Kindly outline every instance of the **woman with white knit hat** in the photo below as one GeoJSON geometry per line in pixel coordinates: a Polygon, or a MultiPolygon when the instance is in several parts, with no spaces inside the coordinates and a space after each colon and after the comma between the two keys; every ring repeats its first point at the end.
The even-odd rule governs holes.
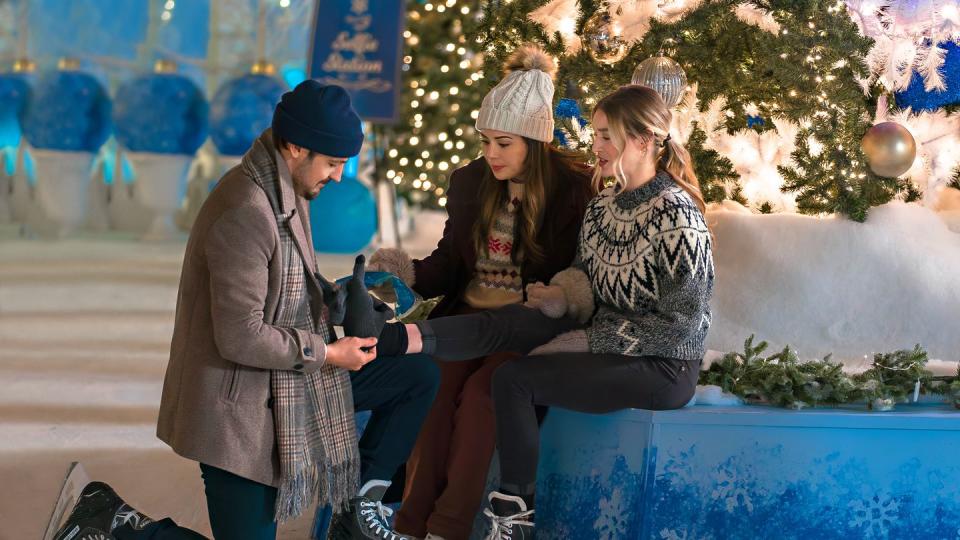
{"type": "MultiPolygon", "coordinates": [[[[553,111],[555,60],[533,44],[519,48],[506,62],[504,78],[484,97],[476,123],[482,146],[482,156],[451,174],[444,234],[433,253],[424,259],[412,260],[399,249],[381,249],[371,257],[368,269],[393,272],[425,298],[444,297],[430,317],[481,311],[524,302],[526,285],[546,281],[571,264],[586,204],[595,193],[590,181],[591,170],[577,157],[552,145],[554,129],[553,111]]],[[[494,419],[490,394],[492,373],[514,354],[490,355],[462,362],[440,362],[441,384],[433,408],[425,421],[407,466],[403,505],[396,519],[396,530],[411,536],[453,540],[468,538],[482,500],[489,463],[494,450],[494,419]]]]}

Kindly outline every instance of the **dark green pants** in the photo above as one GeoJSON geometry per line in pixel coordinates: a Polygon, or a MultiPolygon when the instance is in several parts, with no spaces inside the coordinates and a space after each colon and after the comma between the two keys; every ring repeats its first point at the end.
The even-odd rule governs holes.
{"type": "MultiPolygon", "coordinates": [[[[277,525],[273,518],[277,489],[272,487],[249,480],[209,465],[199,464],[203,478],[210,522],[215,539],[260,540],[275,540],[277,525]]],[[[191,530],[177,526],[170,518],[153,523],[138,532],[125,525],[112,532],[116,540],[206,540],[203,536],[191,530]]]]}

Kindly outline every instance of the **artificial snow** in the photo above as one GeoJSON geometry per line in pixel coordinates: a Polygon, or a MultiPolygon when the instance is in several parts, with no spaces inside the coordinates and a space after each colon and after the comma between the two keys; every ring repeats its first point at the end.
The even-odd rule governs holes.
{"type": "Polygon", "coordinates": [[[724,392],[720,386],[714,385],[697,385],[695,395],[687,406],[695,405],[708,406],[734,406],[743,405],[743,400],[732,393],[724,392]]]}
{"type": "Polygon", "coordinates": [[[960,321],[956,318],[960,299],[960,235],[948,226],[949,220],[920,205],[894,202],[872,209],[866,224],[839,217],[820,218],[793,214],[759,215],[728,209],[736,203],[727,203],[722,207],[713,206],[707,217],[715,237],[716,281],[712,303],[713,321],[707,340],[708,348],[717,351],[739,351],[750,334],[769,342],[773,351],[790,344],[804,359],[820,358],[830,353],[853,369],[861,368],[873,353],[923,346],[933,358],[954,362],[960,359],[960,321]]]}

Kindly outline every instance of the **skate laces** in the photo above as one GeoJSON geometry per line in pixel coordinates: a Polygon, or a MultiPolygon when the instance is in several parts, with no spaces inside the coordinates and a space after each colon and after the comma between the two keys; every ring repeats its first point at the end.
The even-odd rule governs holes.
{"type": "Polygon", "coordinates": [[[111,531],[112,531],[128,523],[135,530],[141,530],[147,525],[153,522],[153,520],[124,503],[118,509],[115,514],[111,524],[111,531]]]}
{"type": "Polygon", "coordinates": [[[392,509],[384,505],[379,501],[362,501],[358,504],[361,508],[360,513],[364,517],[369,529],[373,530],[377,537],[382,537],[387,540],[407,540],[406,537],[400,536],[387,527],[388,517],[394,513],[392,509]]]}
{"type": "Polygon", "coordinates": [[[534,523],[530,519],[534,513],[534,509],[529,510],[508,516],[500,516],[495,513],[489,508],[484,510],[484,514],[491,519],[491,530],[488,539],[498,540],[502,539],[506,540],[512,538],[513,530],[513,525],[534,527],[534,523]]]}

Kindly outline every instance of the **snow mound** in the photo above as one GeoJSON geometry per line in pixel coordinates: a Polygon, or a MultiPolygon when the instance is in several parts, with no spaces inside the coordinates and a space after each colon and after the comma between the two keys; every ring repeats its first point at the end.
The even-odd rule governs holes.
{"type": "MultiPolygon", "coordinates": [[[[960,295],[960,233],[950,227],[949,212],[937,212],[915,204],[894,202],[872,209],[868,222],[861,224],[839,217],[820,218],[793,214],[745,214],[730,206],[710,209],[707,215],[715,237],[716,281],[712,303],[713,321],[706,347],[720,351],[737,351],[751,334],[770,343],[772,351],[788,344],[799,351],[801,358],[818,358],[832,352],[835,358],[853,366],[863,363],[864,355],[913,347],[916,343],[926,348],[931,357],[954,362],[960,359],[960,325],[957,318],[960,295]]],[[[952,195],[941,199],[941,204],[950,204],[952,195]]]]}

